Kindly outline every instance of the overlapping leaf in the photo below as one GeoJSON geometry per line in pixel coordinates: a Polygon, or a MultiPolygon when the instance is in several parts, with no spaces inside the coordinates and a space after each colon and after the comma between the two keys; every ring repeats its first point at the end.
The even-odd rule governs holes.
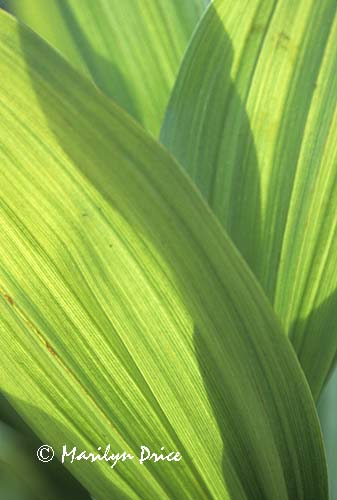
{"type": "Polygon", "coordinates": [[[34,433],[13,409],[1,393],[0,395],[0,498],[6,500],[57,500],[61,498],[65,500],[90,500],[90,496],[87,492],[67,469],[57,460],[53,460],[47,463],[41,463],[37,458],[37,451],[43,444],[34,433]]]}
{"type": "Polygon", "coordinates": [[[182,56],[194,27],[209,1],[206,0],[73,0],[8,0],[7,5],[11,11],[63,53],[76,67],[89,74],[95,82],[107,95],[111,96],[150,131],[157,135],[182,56]]]}
{"type": "Polygon", "coordinates": [[[323,433],[328,465],[329,481],[329,500],[337,500],[337,478],[335,472],[337,460],[337,434],[336,425],[337,403],[337,371],[335,371],[323,391],[317,406],[323,433]]]}
{"type": "MultiPolygon", "coordinates": [[[[60,491],[57,492],[55,485],[47,480],[48,476],[42,468],[40,463],[32,457],[31,453],[29,453],[25,442],[22,437],[3,422],[0,420],[0,498],[14,500],[58,500],[61,495],[60,491]]],[[[64,498],[69,499],[66,490],[64,498]]]]}
{"type": "Polygon", "coordinates": [[[62,445],[93,451],[109,442],[114,452],[126,451],[137,456],[142,444],[154,451],[179,450],[184,458],[178,463],[139,464],[136,459],[118,465],[112,470],[104,460],[93,463],[78,461],[67,465],[96,498],[219,498],[248,499],[326,498],[326,472],[314,404],[299,365],[286,337],[282,335],[277,320],[252,275],[186,176],[170,156],[115,106],[38,38],[6,15],[0,14],[0,132],[1,218],[0,245],[0,358],[1,388],[31,426],[59,455],[62,445]]]}
{"type": "Polygon", "coordinates": [[[251,1],[215,0],[202,21],[187,52],[166,116],[161,139],[181,162],[200,188],[216,214],[230,234],[263,286],[292,341],[316,399],[334,364],[337,348],[336,311],[337,261],[337,185],[336,181],[337,171],[337,29],[336,2],[332,0],[317,2],[313,0],[251,1]]]}

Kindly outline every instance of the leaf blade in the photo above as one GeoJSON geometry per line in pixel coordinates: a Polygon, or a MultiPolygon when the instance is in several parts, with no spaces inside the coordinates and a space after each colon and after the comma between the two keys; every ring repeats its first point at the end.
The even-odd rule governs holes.
{"type": "Polygon", "coordinates": [[[170,156],[127,117],[125,113],[99,93],[44,43],[8,16],[0,14],[1,69],[4,76],[0,94],[2,226],[0,252],[1,280],[1,357],[2,389],[37,432],[59,451],[64,443],[91,451],[109,441],[119,450],[134,452],[144,443],[152,449],[179,449],[185,458],[174,468],[154,464],[148,468],[131,461],[111,471],[105,463],[75,463],[67,465],[97,499],[115,493],[120,498],[158,497],[163,498],[284,498],[314,494],[318,498],[326,498],[326,473],[319,427],[311,395],[294,354],[257,283],[191,183],[170,156]]]}
{"type": "Polygon", "coordinates": [[[210,6],[189,48],[168,109],[162,132],[162,141],[187,169],[244,256],[265,290],[293,343],[316,400],[329,374],[337,351],[334,315],[337,278],[334,263],[336,259],[334,169],[335,152],[334,147],[336,96],[335,90],[337,22],[335,3],[328,0],[318,4],[314,2],[237,2],[218,0],[210,6]],[[211,37],[215,48],[213,58],[206,58],[211,37]],[[190,138],[200,138],[194,151],[190,138]]]}
{"type": "Polygon", "coordinates": [[[37,0],[32,9],[30,0],[10,0],[8,4],[9,10],[59,50],[76,67],[90,76],[103,92],[112,97],[135,118],[154,134],[158,134],[164,111],[182,56],[192,32],[209,0],[175,0],[168,3],[163,0],[152,1],[114,0],[83,1],[37,0]]]}

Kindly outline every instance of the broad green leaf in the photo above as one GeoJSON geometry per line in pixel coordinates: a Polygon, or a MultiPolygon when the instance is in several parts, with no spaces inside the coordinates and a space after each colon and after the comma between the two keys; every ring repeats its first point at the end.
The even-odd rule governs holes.
{"type": "Polygon", "coordinates": [[[24,449],[23,444],[19,436],[15,432],[2,422],[0,420],[0,498],[14,500],[57,500],[58,497],[53,494],[53,492],[48,489],[48,485],[45,481],[40,469],[34,458],[28,455],[24,449]]]}
{"type": "Polygon", "coordinates": [[[337,29],[336,2],[332,0],[310,0],[254,1],[215,0],[201,22],[185,57],[166,115],[161,136],[162,141],[178,159],[194,180],[246,259],[266,292],[292,341],[316,399],[333,366],[337,349],[336,311],[337,261],[337,148],[337,29]]]}
{"type": "Polygon", "coordinates": [[[337,453],[337,428],[336,424],[337,406],[337,370],[335,369],[331,377],[323,391],[317,405],[323,434],[327,458],[329,477],[330,500],[337,500],[337,479],[336,475],[337,453]]]}
{"type": "Polygon", "coordinates": [[[7,6],[12,12],[60,51],[78,68],[89,75],[103,92],[117,100],[128,112],[154,134],[158,134],[164,112],[183,54],[193,30],[205,8],[209,0],[12,0],[7,0],[7,6]]]}
{"type": "Polygon", "coordinates": [[[8,426],[5,422],[0,421],[0,498],[3,500],[58,500],[62,499],[67,500],[87,500],[90,498],[88,494],[62,465],[56,459],[52,462],[42,464],[37,460],[36,455],[37,449],[42,443],[37,444],[38,440],[31,438],[31,431],[25,430],[25,435],[8,426]]]}
{"type": "Polygon", "coordinates": [[[55,460],[42,464],[36,458],[37,451],[43,444],[34,433],[13,409],[6,399],[0,393],[0,498],[6,500],[35,500],[39,498],[43,500],[54,500],[62,498],[64,500],[91,500],[89,494],[59,461],[55,460]]]}
{"type": "Polygon", "coordinates": [[[123,498],[271,500],[328,498],[325,462],[317,416],[311,394],[294,353],[258,283],[202,199],[172,157],[122,111],[68,65],[54,50],[8,15],[0,14],[0,173],[1,179],[0,286],[0,388],[46,444],[53,446],[59,458],[63,445],[92,453],[110,443],[112,453],[127,451],[136,457],[113,467],[105,461],[65,463],[96,499],[123,498]],[[138,462],[142,444],[155,453],[177,451],[183,456],[179,462],[138,462]]]}

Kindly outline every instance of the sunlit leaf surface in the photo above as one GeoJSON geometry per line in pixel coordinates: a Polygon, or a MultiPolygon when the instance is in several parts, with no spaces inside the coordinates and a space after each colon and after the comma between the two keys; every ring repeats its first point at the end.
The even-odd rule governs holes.
{"type": "Polygon", "coordinates": [[[262,0],[215,0],[200,24],[184,60],[167,112],[161,135],[162,140],[190,174],[248,262],[267,294],[293,343],[316,399],[334,364],[337,350],[336,296],[337,278],[337,112],[337,3],[333,0],[286,0],[278,1],[262,0]]]}
{"type": "Polygon", "coordinates": [[[92,452],[110,442],[113,452],[125,451],[138,457],[141,444],[155,452],[179,450],[183,457],[180,462],[138,463],[137,459],[119,464],[112,470],[108,461],[66,463],[95,498],[257,499],[327,499],[326,470],[317,418],[311,395],[294,353],[259,285],[189,180],[170,156],[120,109],[92,86],[41,40],[6,14],[0,14],[0,169],[1,183],[0,280],[0,363],[1,389],[42,439],[60,455],[62,445],[92,452]]]}
{"type": "Polygon", "coordinates": [[[83,72],[89,74],[103,92],[111,96],[150,131],[157,135],[180,62],[191,34],[209,0],[40,0],[7,0],[7,7],[24,22],[59,50],[72,63],[83,72]]]}

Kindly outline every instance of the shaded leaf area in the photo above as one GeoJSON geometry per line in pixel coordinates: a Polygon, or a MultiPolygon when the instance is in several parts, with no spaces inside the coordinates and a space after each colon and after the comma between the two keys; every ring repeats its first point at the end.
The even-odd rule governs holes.
{"type": "Polygon", "coordinates": [[[49,47],[7,15],[0,14],[1,83],[0,134],[1,203],[0,264],[1,283],[0,318],[0,363],[2,390],[43,441],[50,443],[59,455],[62,443],[92,451],[110,442],[114,451],[124,450],[137,456],[143,443],[152,450],[178,450],[184,458],[178,463],[119,463],[113,471],[105,461],[66,464],[96,498],[116,498],[257,499],[327,498],[326,470],[319,427],[313,400],[295,355],[256,280],[196,190],[172,158],[123,112],[76,72],[49,47]]]}
{"type": "Polygon", "coordinates": [[[214,0],[198,28],[186,54],[167,111],[160,139],[181,163],[201,190],[209,204],[236,244],[265,290],[292,341],[316,400],[334,364],[337,348],[336,323],[335,319],[337,274],[336,204],[337,200],[336,166],[337,32],[336,2],[332,0],[317,1],[252,1],[214,0]]]}
{"type": "Polygon", "coordinates": [[[1,443],[0,462],[3,467],[0,472],[0,498],[18,500],[29,500],[44,499],[49,500],[66,499],[87,500],[91,498],[85,489],[81,486],[64,466],[56,459],[47,463],[40,463],[37,458],[37,451],[43,444],[32,430],[16,412],[5,398],[0,394],[0,439],[1,443]]]}
{"type": "Polygon", "coordinates": [[[122,105],[128,112],[154,134],[158,134],[164,112],[182,56],[192,32],[208,3],[208,0],[125,0],[47,0],[34,0],[34,6],[30,0],[8,0],[6,4],[8,9],[61,52],[76,68],[89,75],[102,91],[122,105]]]}
{"type": "Polygon", "coordinates": [[[37,467],[35,467],[32,458],[25,454],[22,443],[18,435],[7,425],[0,421],[0,441],[1,445],[0,452],[0,498],[9,498],[15,500],[33,500],[45,498],[50,499],[56,499],[56,497],[49,493],[37,467]]]}
{"type": "Polygon", "coordinates": [[[337,406],[337,372],[335,369],[322,393],[317,405],[323,434],[328,466],[329,486],[329,500],[337,500],[337,479],[335,471],[336,471],[337,455],[337,428],[336,424],[337,406]]]}
{"type": "MultiPolygon", "coordinates": [[[[0,497],[4,499],[17,500],[55,500],[63,498],[71,499],[90,498],[88,495],[84,496],[81,486],[72,489],[72,496],[69,495],[69,490],[65,489],[62,492],[56,482],[51,480],[50,472],[52,467],[48,464],[43,464],[37,460],[36,455],[37,448],[31,445],[32,443],[3,422],[0,422],[0,497]],[[46,465],[47,471],[45,469],[44,465],[46,465]]],[[[62,485],[66,486],[64,479],[64,473],[61,474],[62,485]]],[[[72,476],[67,472],[68,478],[72,476]]],[[[70,483],[74,483],[73,478],[70,483]]],[[[59,465],[59,471],[62,469],[59,465]]]]}

